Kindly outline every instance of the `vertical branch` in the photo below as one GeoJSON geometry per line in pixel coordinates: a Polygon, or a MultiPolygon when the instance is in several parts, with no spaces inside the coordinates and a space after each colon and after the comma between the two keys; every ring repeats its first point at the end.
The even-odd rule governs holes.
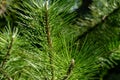
{"type": "Polygon", "coordinates": [[[51,80],[54,80],[54,76],[56,76],[54,74],[56,73],[54,73],[53,60],[54,57],[52,49],[52,41],[50,31],[49,19],[48,12],[48,0],[46,0],[45,5],[45,25],[46,29],[47,39],[49,50],[49,55],[51,68],[51,72],[52,76],[51,80]]]}
{"type": "Polygon", "coordinates": [[[69,78],[72,71],[74,67],[74,63],[75,63],[74,59],[72,59],[68,69],[66,74],[63,78],[62,80],[68,80],[68,78],[69,78]]]}

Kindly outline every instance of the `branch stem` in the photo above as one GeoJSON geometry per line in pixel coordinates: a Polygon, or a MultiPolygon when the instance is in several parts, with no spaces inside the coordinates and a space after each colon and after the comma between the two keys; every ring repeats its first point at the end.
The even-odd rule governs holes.
{"type": "Polygon", "coordinates": [[[6,62],[10,55],[13,44],[14,40],[14,36],[13,38],[12,36],[11,41],[8,47],[8,50],[5,56],[5,59],[2,61],[1,66],[2,68],[6,63],[6,62]]]}
{"type": "Polygon", "coordinates": [[[74,63],[75,63],[74,59],[72,59],[68,69],[66,74],[63,78],[62,80],[68,80],[68,78],[70,77],[70,73],[71,74],[74,67],[74,63]]]}
{"type": "Polygon", "coordinates": [[[49,55],[51,68],[51,72],[52,76],[51,80],[56,80],[54,78],[55,74],[53,64],[53,58],[54,58],[52,46],[52,41],[50,31],[49,19],[48,10],[48,0],[46,0],[45,7],[45,24],[47,37],[47,41],[49,49],[49,55]]]}
{"type": "Polygon", "coordinates": [[[8,75],[2,68],[4,68],[4,66],[6,63],[10,55],[12,48],[14,40],[14,37],[12,36],[10,43],[8,47],[8,52],[7,50],[5,57],[4,55],[4,59],[1,63],[0,67],[0,71],[3,73],[4,77],[5,77],[9,80],[14,80],[9,76],[8,75]]]}

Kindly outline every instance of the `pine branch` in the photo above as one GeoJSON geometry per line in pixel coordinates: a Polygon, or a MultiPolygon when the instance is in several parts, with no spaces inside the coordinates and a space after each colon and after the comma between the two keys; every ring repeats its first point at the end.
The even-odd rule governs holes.
{"type": "Polygon", "coordinates": [[[66,74],[63,78],[62,80],[68,80],[68,78],[69,78],[72,71],[74,67],[74,63],[75,63],[74,59],[72,59],[68,69],[66,74]]]}
{"type": "Polygon", "coordinates": [[[6,63],[10,55],[12,49],[15,36],[16,35],[12,35],[11,41],[8,47],[8,50],[5,56],[4,55],[4,59],[1,63],[0,70],[3,74],[8,80],[14,80],[9,76],[8,75],[8,74],[2,69],[6,63]]]}
{"type": "Polygon", "coordinates": [[[100,22],[99,22],[93,26],[89,28],[87,28],[89,29],[81,34],[82,35],[77,36],[77,39],[76,37],[75,42],[84,37],[89,33],[95,30],[99,25],[104,23],[108,18],[110,16],[117,12],[119,9],[120,11],[120,6],[118,7],[112,11],[112,12],[107,15],[103,16],[100,22]]]}
{"type": "Polygon", "coordinates": [[[46,0],[45,7],[45,25],[46,29],[47,39],[49,50],[50,51],[49,54],[50,62],[51,68],[51,72],[52,76],[51,80],[54,80],[55,73],[54,73],[53,60],[54,57],[52,49],[52,41],[50,32],[50,28],[48,16],[48,0],[46,0]]]}
{"type": "Polygon", "coordinates": [[[11,41],[8,47],[8,50],[5,56],[5,59],[2,61],[1,66],[2,68],[4,66],[6,62],[10,55],[12,48],[14,40],[14,36],[12,36],[11,41]]]}

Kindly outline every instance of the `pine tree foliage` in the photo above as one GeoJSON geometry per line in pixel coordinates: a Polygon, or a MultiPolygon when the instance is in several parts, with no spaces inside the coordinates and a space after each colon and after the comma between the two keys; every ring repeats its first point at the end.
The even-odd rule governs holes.
{"type": "MultiPolygon", "coordinates": [[[[91,3],[87,6],[88,12],[87,14],[87,9],[84,15],[81,13],[76,12],[76,6],[79,7],[83,2],[76,0],[0,0],[0,21],[1,19],[0,25],[1,29],[0,30],[0,80],[97,80],[102,80],[103,76],[105,75],[107,70],[113,67],[117,64],[116,60],[120,60],[120,45],[119,34],[120,30],[119,26],[120,18],[119,11],[120,13],[120,0],[114,0],[110,1],[106,0],[91,0],[91,3]],[[95,76],[98,74],[100,76],[95,76]]],[[[79,8],[82,9],[84,8],[79,8]]]]}

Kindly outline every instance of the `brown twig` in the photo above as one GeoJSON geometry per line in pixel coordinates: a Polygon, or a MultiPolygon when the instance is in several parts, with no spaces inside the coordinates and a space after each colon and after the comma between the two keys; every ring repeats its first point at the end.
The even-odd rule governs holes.
{"type": "Polygon", "coordinates": [[[74,59],[72,59],[68,69],[66,74],[63,78],[62,80],[68,80],[68,78],[69,78],[72,71],[74,67],[74,63],[75,63],[74,59]]]}
{"type": "Polygon", "coordinates": [[[13,38],[12,36],[11,41],[8,47],[8,50],[5,56],[3,61],[1,62],[0,71],[4,73],[3,74],[8,80],[12,80],[12,78],[8,76],[8,74],[2,69],[6,63],[8,58],[9,58],[13,44],[14,40],[14,36],[13,38]]]}
{"type": "Polygon", "coordinates": [[[8,50],[5,56],[5,59],[2,61],[1,66],[2,68],[4,66],[7,60],[10,55],[13,44],[14,40],[14,36],[13,38],[12,36],[11,41],[8,47],[8,50]]]}
{"type": "Polygon", "coordinates": [[[47,39],[49,50],[49,55],[51,68],[51,72],[52,76],[51,80],[54,80],[55,73],[54,73],[53,60],[54,54],[53,56],[53,52],[52,49],[53,51],[52,46],[52,41],[50,31],[49,19],[48,16],[49,18],[48,11],[48,0],[46,0],[45,7],[45,25],[46,29],[47,39]]]}

